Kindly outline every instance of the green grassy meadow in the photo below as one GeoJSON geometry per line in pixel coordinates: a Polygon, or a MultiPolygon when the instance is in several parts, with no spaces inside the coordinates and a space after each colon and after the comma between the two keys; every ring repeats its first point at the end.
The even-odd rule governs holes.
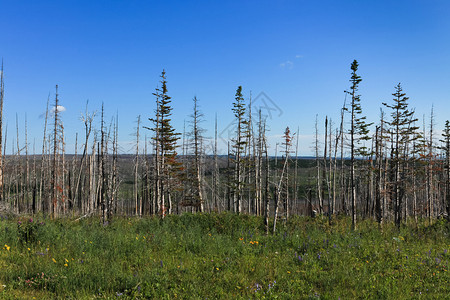
{"type": "Polygon", "coordinates": [[[346,218],[333,219],[331,226],[326,219],[295,217],[285,224],[280,222],[276,235],[265,235],[262,217],[224,213],[220,214],[184,214],[180,216],[169,216],[162,220],[155,218],[116,218],[105,227],[98,218],[45,220],[40,217],[12,219],[0,218],[0,299],[251,299],[350,299],[357,298],[380,299],[450,299],[449,252],[450,248],[449,225],[443,219],[427,227],[424,222],[398,229],[388,223],[381,229],[371,220],[362,221],[355,231],[350,230],[350,220],[346,218]]]}

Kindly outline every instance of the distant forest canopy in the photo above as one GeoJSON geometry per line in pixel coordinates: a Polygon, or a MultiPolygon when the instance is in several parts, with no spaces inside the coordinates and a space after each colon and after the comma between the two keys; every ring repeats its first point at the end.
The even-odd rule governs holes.
{"type": "Polygon", "coordinates": [[[0,133],[0,213],[31,214],[41,213],[51,217],[97,214],[106,223],[115,215],[159,215],[162,219],[168,214],[187,212],[227,211],[264,216],[268,232],[269,218],[273,218],[273,231],[279,218],[285,220],[292,214],[310,215],[321,214],[329,216],[340,214],[350,214],[354,228],[359,218],[373,217],[381,224],[387,220],[400,224],[425,218],[431,221],[438,217],[448,217],[450,208],[450,124],[447,120],[443,132],[436,132],[433,113],[429,124],[420,124],[400,83],[392,90],[392,100],[383,104],[378,122],[369,123],[366,119],[359,87],[362,80],[358,73],[358,63],[355,59],[350,66],[349,86],[345,89],[346,100],[341,110],[339,124],[334,129],[328,117],[315,123],[314,158],[298,160],[299,131],[286,127],[281,143],[268,153],[267,118],[262,111],[252,111],[251,99],[244,100],[242,85],[237,87],[231,112],[235,119],[227,129],[227,155],[219,154],[217,120],[213,139],[206,139],[202,125],[204,118],[197,98],[193,97],[193,108],[183,132],[179,132],[173,127],[171,98],[168,92],[166,74],[163,69],[158,87],[154,92],[154,110],[143,127],[139,116],[135,136],[135,154],[126,156],[119,155],[118,132],[118,118],[106,123],[103,106],[99,115],[86,109],[82,119],[84,126],[83,135],[76,136],[75,153],[68,154],[57,85],[52,109],[47,103],[43,129],[42,149],[31,149],[25,128],[25,140],[20,142],[18,128],[16,143],[12,143],[12,155],[5,155],[7,137],[2,123],[4,94],[3,65],[1,74],[0,133]],[[94,118],[100,119],[100,128],[93,128],[94,118]],[[319,132],[318,122],[324,122],[324,132],[319,132]]]}

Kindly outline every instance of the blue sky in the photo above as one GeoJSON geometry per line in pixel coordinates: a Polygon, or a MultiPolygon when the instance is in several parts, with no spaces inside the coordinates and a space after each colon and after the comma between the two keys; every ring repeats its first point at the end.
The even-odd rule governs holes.
{"type": "Polygon", "coordinates": [[[160,1],[0,1],[0,56],[4,59],[5,91],[4,117],[8,127],[8,152],[11,148],[17,114],[22,144],[25,116],[28,122],[28,137],[31,147],[35,138],[37,150],[41,147],[43,120],[40,116],[45,110],[48,95],[54,100],[54,87],[58,83],[61,104],[67,109],[63,114],[68,152],[72,152],[76,131],[82,139],[84,129],[80,117],[88,99],[90,110],[99,112],[104,101],[106,120],[119,114],[119,138],[122,152],[132,152],[137,115],[141,115],[143,125],[150,125],[146,118],[152,117],[155,107],[153,94],[163,68],[167,73],[169,94],[172,98],[174,126],[181,132],[192,111],[192,97],[197,96],[205,118],[206,136],[214,136],[214,115],[218,115],[219,133],[233,121],[231,108],[237,86],[242,84],[245,97],[256,96],[264,92],[278,110],[268,121],[273,151],[287,125],[294,131],[300,127],[300,155],[310,155],[316,113],[320,121],[320,129],[327,114],[337,125],[345,91],[349,86],[350,64],[356,58],[360,64],[362,107],[369,121],[378,122],[380,102],[390,102],[395,84],[401,82],[418,117],[428,123],[432,104],[435,110],[437,129],[442,127],[450,112],[450,33],[450,2],[446,1],[160,1]]]}

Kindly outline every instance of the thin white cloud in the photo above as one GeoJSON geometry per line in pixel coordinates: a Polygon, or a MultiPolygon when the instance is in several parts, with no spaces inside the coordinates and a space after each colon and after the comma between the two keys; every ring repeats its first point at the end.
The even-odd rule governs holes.
{"type": "Polygon", "coordinates": [[[292,69],[294,65],[294,63],[292,61],[288,60],[288,61],[281,63],[280,62],[280,67],[283,68],[292,69]]]}
{"type": "MultiPolygon", "coordinates": [[[[62,112],[66,111],[66,108],[64,106],[58,105],[57,110],[58,112],[62,112]]],[[[52,107],[51,112],[52,113],[56,112],[55,111],[55,107],[52,107]]]]}
{"type": "MultiPolygon", "coordinates": [[[[59,105],[57,109],[58,109],[58,112],[62,112],[66,111],[66,108],[63,106],[59,105]]],[[[49,113],[49,117],[51,117],[52,113],[53,115],[55,111],[55,107],[53,106],[49,112],[47,113],[49,113]]],[[[40,113],[39,118],[45,118],[46,113],[45,112],[41,114],[40,113]]]]}
{"type": "MultiPolygon", "coordinates": [[[[294,61],[292,60],[288,60],[279,64],[280,68],[287,69],[293,69],[294,65],[294,61]]],[[[302,59],[304,56],[300,54],[296,54],[298,55],[295,55],[295,59],[302,59]]]]}

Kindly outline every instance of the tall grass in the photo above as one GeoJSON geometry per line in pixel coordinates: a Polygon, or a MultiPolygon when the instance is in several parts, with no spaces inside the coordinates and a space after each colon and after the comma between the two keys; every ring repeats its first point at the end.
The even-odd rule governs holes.
{"type": "Polygon", "coordinates": [[[76,221],[68,219],[50,220],[36,219],[31,222],[27,218],[2,220],[0,224],[0,298],[71,298],[214,299],[248,298],[275,299],[297,299],[320,298],[328,299],[370,298],[374,299],[393,298],[445,298],[450,294],[449,273],[450,243],[448,222],[440,221],[431,226],[405,227],[398,229],[388,223],[381,229],[371,220],[362,221],[356,231],[351,231],[349,218],[335,218],[330,226],[326,219],[294,218],[281,226],[275,235],[264,235],[263,218],[225,214],[185,214],[181,216],[169,216],[163,220],[156,218],[137,219],[117,218],[105,227],[95,218],[76,221]],[[32,224],[36,225],[31,238],[24,240],[23,230],[32,224]]]}

